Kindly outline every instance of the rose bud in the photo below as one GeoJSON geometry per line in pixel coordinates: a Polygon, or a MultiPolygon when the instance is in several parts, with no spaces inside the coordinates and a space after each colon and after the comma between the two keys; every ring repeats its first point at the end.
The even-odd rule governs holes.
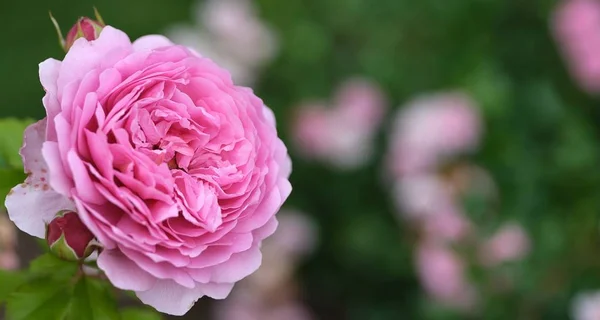
{"type": "Polygon", "coordinates": [[[70,30],[67,35],[64,46],[65,51],[68,51],[77,39],[84,38],[89,41],[96,40],[99,36],[105,25],[100,18],[99,21],[95,20],[85,17],[81,17],[77,22],[70,30]]]}
{"type": "Polygon", "coordinates": [[[50,247],[50,251],[62,259],[70,261],[78,261],[87,257],[98,247],[94,236],[82,222],[76,212],[64,210],[58,212],[54,219],[47,226],[46,238],[47,242],[50,247]]]}

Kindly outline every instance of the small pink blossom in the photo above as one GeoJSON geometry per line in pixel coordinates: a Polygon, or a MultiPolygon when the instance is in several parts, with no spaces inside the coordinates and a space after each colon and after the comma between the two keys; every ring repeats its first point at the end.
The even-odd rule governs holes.
{"type": "Polygon", "coordinates": [[[103,247],[96,263],[115,287],[136,292],[141,301],[165,313],[180,315],[186,313],[202,295],[222,300],[229,294],[235,283],[257,270],[261,263],[260,243],[275,231],[277,226],[276,213],[291,191],[289,180],[291,163],[285,146],[277,135],[274,113],[248,88],[236,86],[227,71],[186,47],[174,44],[166,38],[158,35],[145,36],[132,43],[126,33],[106,25],[97,40],[77,39],[63,60],[48,59],[40,64],[40,81],[46,93],[43,99],[47,117],[27,128],[21,154],[28,177],[24,183],[13,188],[5,203],[11,220],[24,232],[44,238],[46,226],[60,210],[74,211],[103,247]]]}
{"type": "Polygon", "coordinates": [[[423,226],[425,237],[431,241],[437,241],[442,243],[451,242],[456,242],[466,238],[471,232],[473,228],[472,224],[462,211],[457,208],[448,208],[445,210],[441,211],[434,215],[424,217],[423,226]]]}
{"type": "Polygon", "coordinates": [[[198,1],[193,12],[194,25],[178,24],[169,27],[165,33],[175,42],[180,43],[196,50],[231,72],[233,78],[237,83],[248,85],[254,83],[261,69],[276,56],[278,49],[277,39],[274,33],[260,18],[251,0],[209,0],[205,1],[198,1]]]}
{"type": "Polygon", "coordinates": [[[477,299],[475,290],[468,281],[465,274],[466,271],[463,263],[455,253],[450,249],[435,243],[426,242],[419,245],[416,259],[418,275],[424,288],[433,299],[442,304],[462,310],[468,311],[474,309],[477,299]]]}
{"type": "Polygon", "coordinates": [[[594,292],[584,292],[580,293],[573,299],[571,315],[573,320],[595,320],[600,319],[600,291],[596,291],[594,292]]]}
{"type": "Polygon", "coordinates": [[[530,241],[528,236],[522,226],[516,223],[508,223],[500,227],[500,228],[494,235],[483,243],[479,251],[481,260],[484,265],[492,266],[511,261],[523,259],[530,252],[530,241]]]}
{"type": "Polygon", "coordinates": [[[261,21],[252,0],[207,0],[200,13],[201,18],[207,29],[222,46],[237,59],[245,64],[253,67],[262,65],[266,62],[270,61],[275,55],[277,51],[277,44],[274,33],[261,21]]]}
{"type": "Polygon", "coordinates": [[[600,92],[600,37],[598,37],[600,30],[600,2],[593,0],[563,0],[556,9],[554,16],[552,28],[566,60],[572,75],[583,89],[591,93],[595,93],[600,92]]]}
{"type": "Polygon", "coordinates": [[[384,117],[387,107],[383,94],[375,83],[363,79],[355,78],[347,81],[340,86],[336,92],[331,105],[326,102],[311,102],[302,104],[297,107],[292,132],[295,144],[299,153],[306,158],[319,160],[341,169],[353,169],[364,165],[371,157],[374,151],[374,138],[384,117]]]}
{"type": "Polygon", "coordinates": [[[217,303],[215,315],[215,320],[308,320],[315,319],[311,313],[298,301],[292,300],[285,300],[282,302],[277,302],[277,297],[271,297],[268,301],[248,290],[241,290],[236,288],[231,297],[226,300],[217,303]]]}
{"type": "Polygon", "coordinates": [[[413,218],[421,218],[425,216],[435,216],[441,211],[445,211],[456,206],[455,201],[452,196],[452,191],[446,182],[438,175],[425,173],[425,174],[408,175],[400,178],[395,182],[394,192],[394,196],[397,206],[405,216],[413,218]]]}
{"type": "Polygon", "coordinates": [[[387,159],[390,172],[397,177],[404,174],[413,173],[434,168],[444,157],[452,156],[456,154],[473,150],[479,143],[481,132],[481,120],[475,103],[465,94],[458,92],[450,92],[423,96],[415,99],[402,108],[397,115],[392,133],[390,150],[387,159]]]}

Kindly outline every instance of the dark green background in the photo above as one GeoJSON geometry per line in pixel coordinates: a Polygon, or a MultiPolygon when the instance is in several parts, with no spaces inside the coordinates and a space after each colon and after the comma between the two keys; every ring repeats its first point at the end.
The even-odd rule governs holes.
{"type": "MultiPolygon", "coordinates": [[[[580,91],[567,73],[550,32],[550,16],[556,1],[481,0],[257,0],[262,16],[280,34],[281,54],[267,69],[256,88],[259,94],[277,113],[281,133],[286,139],[293,105],[304,99],[329,97],[335,86],[349,76],[364,75],[373,78],[383,86],[394,107],[420,93],[459,88],[471,93],[481,106],[486,128],[482,149],[471,159],[489,170],[499,186],[501,197],[498,215],[488,219],[475,219],[483,230],[493,229],[504,220],[515,219],[522,222],[532,237],[533,249],[531,256],[522,263],[510,266],[516,282],[515,291],[509,294],[482,294],[484,319],[566,319],[573,294],[586,289],[600,289],[600,253],[598,213],[600,208],[600,147],[600,113],[598,100],[580,91]]],[[[302,162],[291,149],[294,160],[293,193],[288,204],[310,213],[320,225],[320,247],[314,257],[304,265],[301,274],[306,301],[321,319],[461,319],[466,318],[427,303],[415,277],[412,258],[413,241],[408,230],[395,219],[390,193],[381,182],[382,159],[387,141],[384,127],[377,141],[378,156],[365,169],[340,174],[318,164],[302,162]]],[[[78,1],[0,0],[0,117],[42,117],[44,113],[40,100],[43,93],[37,78],[37,64],[49,56],[61,59],[62,53],[47,15],[50,9],[65,30],[81,15],[92,15],[92,5],[97,5],[107,23],[126,31],[132,39],[144,34],[161,32],[170,23],[190,19],[191,1],[78,1]]],[[[208,306],[203,302],[195,311],[200,313],[208,306]]]]}

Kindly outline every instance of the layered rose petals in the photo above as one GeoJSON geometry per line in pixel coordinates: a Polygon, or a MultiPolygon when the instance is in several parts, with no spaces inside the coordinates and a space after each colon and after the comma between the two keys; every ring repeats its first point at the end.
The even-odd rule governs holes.
{"type": "Polygon", "coordinates": [[[274,215],[292,190],[288,180],[291,164],[284,145],[277,135],[273,114],[250,89],[234,86],[228,72],[184,47],[171,44],[167,39],[159,36],[143,37],[132,44],[124,33],[108,26],[95,41],[77,40],[62,62],[50,59],[40,64],[40,77],[46,93],[44,100],[48,118],[28,129],[22,153],[26,167],[31,172],[26,185],[17,187],[6,200],[11,217],[23,230],[39,237],[46,217],[45,206],[59,206],[52,210],[75,209],[84,223],[104,246],[97,263],[116,287],[127,290],[135,290],[142,301],[163,312],[178,315],[184,314],[203,294],[219,299],[227,296],[233,284],[256,270],[261,262],[259,243],[274,232],[277,224],[274,215]],[[47,184],[39,185],[39,190],[34,187],[40,179],[47,179],[47,184]],[[27,211],[22,207],[28,201],[27,211]]]}

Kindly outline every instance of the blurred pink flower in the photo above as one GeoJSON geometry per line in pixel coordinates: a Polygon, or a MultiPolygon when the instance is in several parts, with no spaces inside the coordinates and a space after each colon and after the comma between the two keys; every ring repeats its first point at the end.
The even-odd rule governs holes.
{"type": "Polygon", "coordinates": [[[497,265],[506,262],[523,259],[530,251],[530,241],[528,236],[522,226],[514,222],[504,224],[490,239],[489,239],[484,242],[480,248],[479,253],[482,264],[489,266],[497,265]]]}
{"type": "Polygon", "coordinates": [[[573,320],[596,320],[600,319],[600,290],[595,292],[583,292],[577,295],[574,299],[572,303],[572,308],[571,315],[573,320]]]}
{"type": "Polygon", "coordinates": [[[352,169],[362,166],[372,157],[374,137],[384,117],[387,107],[383,93],[376,84],[365,79],[355,78],[344,82],[336,92],[331,105],[325,102],[315,102],[305,103],[298,106],[296,116],[292,130],[296,149],[305,157],[319,160],[341,169],[352,169]]]}
{"type": "Polygon", "coordinates": [[[436,216],[440,211],[444,211],[455,206],[454,200],[451,196],[451,191],[445,182],[439,175],[424,173],[420,174],[409,175],[400,178],[396,181],[394,189],[394,194],[397,206],[406,217],[413,218],[421,218],[425,216],[436,216]]]}
{"type": "Polygon", "coordinates": [[[209,0],[197,2],[193,11],[195,25],[177,24],[167,28],[166,35],[175,42],[191,47],[204,56],[210,58],[218,64],[231,72],[232,76],[237,83],[244,85],[250,85],[255,81],[262,68],[276,56],[278,49],[278,44],[274,33],[259,17],[251,0],[209,0]]]}
{"type": "Polygon", "coordinates": [[[0,248],[12,248],[16,246],[17,240],[17,234],[15,225],[10,221],[4,212],[0,210],[0,248]]]}
{"type": "Polygon", "coordinates": [[[18,269],[20,264],[20,260],[16,252],[12,251],[8,251],[6,252],[0,252],[0,270],[13,270],[18,269]]]}
{"type": "Polygon", "coordinates": [[[445,211],[441,211],[437,214],[433,216],[429,216],[425,218],[423,227],[426,237],[429,239],[440,242],[456,242],[468,236],[472,228],[471,222],[467,218],[461,211],[456,208],[450,208],[445,211]]]}
{"type": "Polygon", "coordinates": [[[309,311],[298,301],[294,276],[301,258],[308,254],[314,249],[317,240],[315,223],[302,212],[290,209],[284,209],[277,214],[279,225],[275,234],[263,242],[261,249],[263,253],[262,265],[259,270],[242,281],[240,286],[236,287],[229,298],[216,304],[215,313],[215,319],[220,320],[309,320],[313,318],[309,311]]]}
{"type": "Polygon", "coordinates": [[[465,267],[463,263],[457,255],[452,250],[441,245],[430,242],[424,242],[418,246],[416,259],[418,275],[425,290],[433,299],[439,303],[461,310],[469,311],[475,307],[477,298],[475,290],[468,281],[465,276],[465,267]]]}
{"type": "Polygon", "coordinates": [[[471,98],[461,92],[449,92],[422,96],[412,101],[398,113],[391,137],[391,145],[387,160],[389,168],[392,174],[397,177],[405,174],[428,170],[436,166],[441,158],[474,149],[479,144],[482,123],[477,108],[471,98]]]}
{"type": "Polygon", "coordinates": [[[364,131],[372,132],[378,129],[387,110],[387,103],[381,88],[375,83],[363,78],[351,78],[342,84],[338,89],[334,98],[334,105],[337,106],[340,117],[355,124],[364,131]]]}
{"type": "Polygon", "coordinates": [[[200,16],[205,25],[207,30],[212,34],[219,44],[228,52],[244,63],[250,66],[255,66],[260,65],[272,59],[276,53],[277,49],[277,43],[274,34],[260,19],[251,0],[208,0],[201,11],[200,16]]]}
{"type": "Polygon", "coordinates": [[[304,213],[300,211],[292,209],[283,209],[276,215],[279,222],[278,228],[269,240],[264,242],[263,246],[264,250],[271,250],[278,253],[273,256],[280,257],[279,253],[288,256],[301,257],[311,253],[317,243],[317,232],[315,223],[304,213]]]}
{"type": "Polygon", "coordinates": [[[596,93],[600,91],[600,2],[593,0],[564,0],[556,9],[553,20],[553,27],[555,36],[560,45],[572,75],[583,89],[591,93],[596,93]]]}
{"type": "Polygon", "coordinates": [[[264,241],[261,248],[263,255],[262,265],[256,273],[247,278],[246,283],[250,284],[254,291],[266,293],[277,291],[277,288],[284,286],[292,280],[297,267],[301,260],[311,253],[316,246],[317,242],[317,232],[315,223],[305,214],[299,211],[291,209],[283,209],[276,215],[279,223],[276,233],[272,237],[264,241]]]}
{"type": "Polygon", "coordinates": [[[0,270],[10,270],[17,269],[21,261],[15,251],[17,243],[17,235],[16,228],[12,222],[8,219],[4,212],[0,211],[0,270]]]}
{"type": "Polygon", "coordinates": [[[311,313],[301,304],[297,301],[285,301],[282,303],[274,303],[271,301],[267,301],[256,295],[252,291],[242,288],[236,288],[229,299],[216,302],[215,320],[308,320],[314,319],[311,313]]]}
{"type": "Polygon", "coordinates": [[[418,221],[422,227],[425,235],[429,239],[442,242],[449,241],[457,241],[464,238],[470,231],[471,227],[471,223],[463,213],[453,196],[451,186],[438,175],[424,173],[420,174],[408,175],[397,180],[394,189],[394,195],[397,206],[403,216],[409,219],[418,221]]]}
{"type": "Polygon", "coordinates": [[[495,181],[489,172],[483,168],[479,166],[467,163],[453,167],[449,174],[449,179],[451,183],[454,196],[469,195],[474,195],[488,202],[493,202],[498,200],[499,193],[495,181]]]}

